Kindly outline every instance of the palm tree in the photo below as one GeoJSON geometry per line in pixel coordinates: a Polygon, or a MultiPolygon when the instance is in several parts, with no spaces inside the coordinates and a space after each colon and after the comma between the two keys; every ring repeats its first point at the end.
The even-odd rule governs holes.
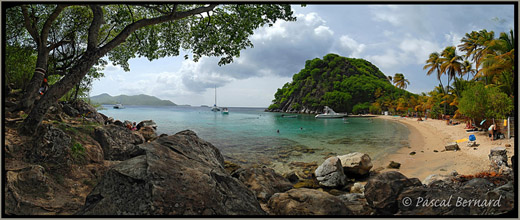
{"type": "MultiPolygon", "coordinates": [[[[448,83],[447,87],[448,89],[450,84],[450,80],[454,78],[457,74],[462,75],[462,64],[458,61],[462,61],[462,57],[456,54],[456,50],[455,46],[449,46],[445,48],[441,54],[442,57],[441,60],[442,63],[440,67],[441,71],[447,75],[448,77],[448,83]]],[[[445,90],[449,92],[449,89],[445,90]]]]}
{"type": "Polygon", "coordinates": [[[475,62],[477,71],[482,61],[482,57],[485,55],[485,51],[487,47],[488,43],[494,39],[494,32],[492,31],[488,32],[488,31],[484,29],[479,31],[474,31],[468,34],[468,32],[461,40],[462,44],[458,45],[459,49],[466,52],[465,56],[475,62]]]}
{"type": "Polygon", "coordinates": [[[496,76],[506,71],[510,71],[512,72],[514,64],[514,54],[515,48],[513,31],[511,30],[508,36],[505,32],[501,33],[499,38],[488,42],[486,49],[484,51],[485,55],[481,59],[482,68],[477,73],[478,76],[483,77],[491,77],[492,82],[496,83],[495,75],[496,76]]]}
{"type": "Polygon", "coordinates": [[[428,60],[426,60],[426,64],[423,68],[424,70],[428,69],[427,75],[431,75],[435,70],[437,73],[437,77],[441,85],[441,87],[443,87],[441,77],[443,74],[444,73],[440,70],[441,62],[441,58],[439,54],[440,53],[435,52],[433,53],[431,53],[428,60]]]}
{"type": "Polygon", "coordinates": [[[409,84],[411,83],[406,79],[402,73],[396,73],[393,78],[393,82],[397,88],[406,89],[408,83],[409,84]]]}
{"type": "Polygon", "coordinates": [[[474,77],[476,73],[475,69],[472,68],[472,63],[470,61],[466,60],[464,60],[464,62],[462,64],[462,71],[463,75],[467,75],[467,79],[469,82],[469,78],[470,74],[474,76],[472,78],[474,77]]]}

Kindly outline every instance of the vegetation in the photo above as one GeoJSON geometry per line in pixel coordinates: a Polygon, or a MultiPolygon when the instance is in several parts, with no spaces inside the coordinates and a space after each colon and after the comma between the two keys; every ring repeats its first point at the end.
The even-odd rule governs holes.
{"type": "MultiPolygon", "coordinates": [[[[317,58],[306,61],[305,68],[293,76],[293,81],[285,84],[282,88],[277,90],[273,104],[268,108],[271,110],[294,111],[302,111],[306,110],[315,111],[321,111],[325,105],[339,112],[367,112],[371,110],[375,113],[388,110],[394,105],[399,98],[406,100],[416,96],[408,92],[391,84],[387,78],[376,66],[365,60],[361,59],[347,58],[334,54],[328,54],[321,59],[317,58]]],[[[403,74],[396,74],[395,81],[400,87],[406,87],[406,83],[409,83],[403,74]]],[[[405,112],[409,106],[405,106],[401,112],[405,112]]]]}
{"type": "Polygon", "coordinates": [[[115,96],[111,96],[108,94],[104,93],[97,96],[90,97],[91,103],[108,104],[115,104],[120,103],[124,105],[142,105],[165,106],[176,106],[176,104],[168,100],[161,100],[156,97],[142,94],[138,95],[131,96],[123,95],[115,96]]]}

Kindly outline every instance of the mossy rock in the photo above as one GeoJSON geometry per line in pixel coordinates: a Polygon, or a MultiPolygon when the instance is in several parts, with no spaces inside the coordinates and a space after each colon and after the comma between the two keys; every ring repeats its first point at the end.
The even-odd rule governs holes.
{"type": "Polygon", "coordinates": [[[319,183],[316,179],[303,179],[305,180],[301,180],[297,183],[292,186],[295,188],[307,188],[316,189],[320,188],[319,183]]]}
{"type": "Polygon", "coordinates": [[[237,170],[237,169],[241,168],[240,166],[229,161],[224,161],[224,167],[226,171],[230,174],[237,170]]]}

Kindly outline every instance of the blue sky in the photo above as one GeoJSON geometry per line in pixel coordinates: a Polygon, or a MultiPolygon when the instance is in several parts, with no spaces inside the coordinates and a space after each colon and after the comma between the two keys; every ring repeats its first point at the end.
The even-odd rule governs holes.
{"type": "MultiPolygon", "coordinates": [[[[130,59],[130,72],[125,72],[118,66],[109,65],[104,69],[105,77],[93,83],[92,96],[104,93],[115,95],[125,94],[129,95],[142,94],[153,95],[179,104],[200,105],[212,105],[214,101],[214,87],[218,86],[218,106],[266,107],[270,104],[276,89],[291,81],[292,75],[299,72],[304,66],[306,60],[320,58],[329,53],[335,53],[341,56],[366,59],[376,65],[384,74],[392,76],[396,73],[403,73],[410,82],[407,90],[414,93],[428,92],[439,84],[435,75],[427,76],[423,66],[430,53],[439,52],[447,46],[458,45],[465,33],[485,29],[495,32],[496,37],[502,32],[507,32],[514,28],[514,5],[423,5],[402,4],[396,5],[348,5],[308,5],[304,7],[294,4],[293,9],[297,18],[296,22],[279,21],[272,27],[259,28],[250,38],[255,46],[241,52],[241,56],[231,64],[223,66],[217,66],[218,58],[204,57],[197,62],[186,60],[182,56],[161,58],[150,62],[145,58],[130,59]]],[[[443,78],[444,85],[447,79],[443,78]]]]}

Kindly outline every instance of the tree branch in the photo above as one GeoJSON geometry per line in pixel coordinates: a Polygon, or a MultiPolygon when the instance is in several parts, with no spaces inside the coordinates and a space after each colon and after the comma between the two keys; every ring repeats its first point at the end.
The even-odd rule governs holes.
{"type": "Polygon", "coordinates": [[[170,21],[177,20],[193,15],[211,11],[219,4],[212,4],[206,7],[200,7],[187,11],[174,13],[169,15],[162,16],[148,19],[142,19],[135,22],[127,26],[113,39],[97,51],[99,53],[98,56],[102,56],[123,42],[133,33],[137,30],[146,26],[153,25],[170,21]]]}
{"type": "Polygon", "coordinates": [[[34,41],[38,44],[40,43],[39,40],[39,36],[37,30],[32,26],[30,22],[30,18],[27,10],[27,6],[26,5],[22,5],[21,7],[23,16],[24,18],[24,25],[26,29],[27,29],[34,41]]]}
{"type": "Polygon", "coordinates": [[[164,15],[170,14],[170,13],[161,9],[156,6],[147,5],[143,5],[143,7],[147,8],[152,9],[162,14],[166,14],[164,15]]]}
{"type": "Polygon", "coordinates": [[[66,7],[68,7],[68,5],[63,5],[59,4],[47,19],[44,24],[41,33],[41,42],[44,43],[42,46],[46,46],[45,43],[47,42],[47,38],[52,24],[66,7]]]}
{"type": "Polygon", "coordinates": [[[71,41],[67,40],[62,40],[57,43],[55,43],[49,46],[48,49],[50,51],[51,51],[58,47],[68,43],[71,43],[71,41]]]}
{"type": "Polygon", "coordinates": [[[97,5],[91,5],[90,7],[93,13],[93,19],[91,24],[89,28],[88,37],[87,51],[92,51],[97,47],[99,32],[101,25],[104,21],[103,16],[103,12],[101,6],[97,5]]]}

